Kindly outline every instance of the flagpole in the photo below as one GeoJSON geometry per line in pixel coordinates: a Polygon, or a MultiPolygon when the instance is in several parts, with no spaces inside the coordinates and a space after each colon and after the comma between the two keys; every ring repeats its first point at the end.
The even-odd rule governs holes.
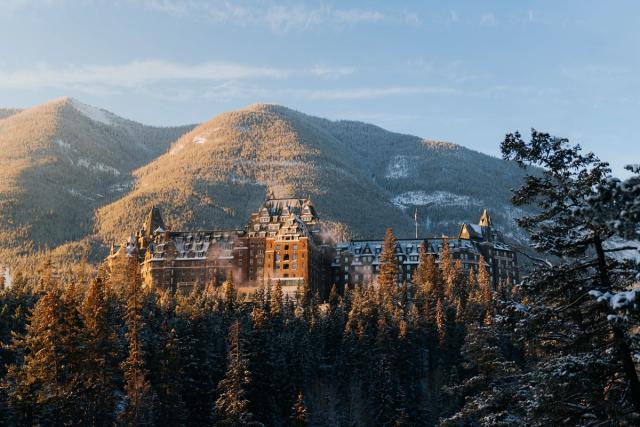
{"type": "Polygon", "coordinates": [[[417,241],[418,237],[418,211],[416,206],[414,214],[415,228],[415,238],[417,241]]]}

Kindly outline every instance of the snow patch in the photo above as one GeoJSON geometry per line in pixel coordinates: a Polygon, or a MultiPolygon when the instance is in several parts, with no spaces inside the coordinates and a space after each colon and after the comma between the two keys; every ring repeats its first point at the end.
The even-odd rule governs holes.
{"type": "Polygon", "coordinates": [[[437,191],[430,193],[423,191],[409,191],[396,196],[390,200],[391,202],[400,209],[405,209],[409,206],[422,206],[436,204],[454,206],[461,206],[470,204],[473,200],[469,197],[456,194],[444,191],[437,191]]]}
{"type": "Polygon", "coordinates": [[[85,199],[83,200],[95,201],[95,199],[91,197],[87,196],[83,194],[79,191],[74,189],[75,188],[69,188],[71,189],[67,189],[67,192],[73,196],[78,198],[85,199]]]}
{"type": "Polygon", "coordinates": [[[127,182],[121,183],[117,183],[112,185],[108,188],[108,192],[110,193],[114,193],[126,191],[130,188],[131,188],[133,184],[132,180],[127,182]]]}
{"type": "Polygon", "coordinates": [[[92,120],[103,124],[110,125],[114,125],[113,118],[114,116],[110,113],[106,111],[83,103],[71,98],[71,105],[78,111],[85,116],[92,120]]]}
{"type": "Polygon", "coordinates": [[[193,138],[192,142],[196,144],[204,144],[207,140],[208,139],[204,136],[200,135],[193,138]]]}
{"type": "Polygon", "coordinates": [[[91,170],[103,172],[118,176],[121,174],[120,171],[115,168],[100,162],[93,163],[89,160],[81,158],[77,160],[77,166],[83,167],[91,170]]]}
{"type": "Polygon", "coordinates": [[[0,266],[0,272],[2,276],[4,279],[4,287],[7,288],[11,287],[13,278],[12,277],[9,267],[4,267],[0,266]]]}
{"type": "Polygon", "coordinates": [[[178,145],[177,145],[170,150],[169,153],[170,155],[174,155],[175,154],[183,149],[184,149],[184,145],[182,144],[178,145]]]}
{"type": "Polygon", "coordinates": [[[54,142],[61,148],[67,150],[71,150],[71,144],[67,143],[60,139],[58,139],[54,142]]]}
{"type": "Polygon", "coordinates": [[[619,261],[630,260],[640,263],[640,242],[632,240],[628,240],[617,238],[606,240],[603,245],[605,249],[614,249],[626,247],[632,247],[636,249],[629,249],[611,252],[607,252],[607,256],[611,257],[619,261]]]}
{"type": "Polygon", "coordinates": [[[401,155],[396,155],[388,165],[385,177],[389,179],[395,179],[404,178],[408,177],[409,173],[409,166],[408,157],[401,155]]]}

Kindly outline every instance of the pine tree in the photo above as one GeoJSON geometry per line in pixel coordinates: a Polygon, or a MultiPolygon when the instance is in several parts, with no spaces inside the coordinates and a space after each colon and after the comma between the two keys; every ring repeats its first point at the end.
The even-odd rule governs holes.
{"type": "Polygon", "coordinates": [[[83,418],[87,422],[93,425],[113,425],[116,400],[117,381],[119,374],[117,353],[118,345],[116,311],[115,302],[108,285],[97,278],[90,283],[81,306],[81,315],[84,326],[82,333],[85,350],[83,367],[82,367],[85,390],[83,399],[88,403],[83,418]]]}
{"type": "Polygon", "coordinates": [[[308,418],[307,409],[304,401],[304,397],[302,391],[298,392],[296,401],[292,408],[291,419],[291,425],[295,427],[306,427],[308,424],[308,418]]]}
{"type": "Polygon", "coordinates": [[[119,423],[126,425],[153,425],[155,421],[156,396],[149,382],[142,339],[141,335],[145,326],[142,315],[143,297],[139,277],[135,273],[127,285],[127,307],[125,319],[127,328],[126,337],[128,345],[128,355],[122,366],[124,377],[126,398],[123,411],[119,415],[119,423]]]}
{"type": "Polygon", "coordinates": [[[378,285],[381,293],[387,295],[394,295],[397,288],[398,262],[395,254],[396,246],[396,239],[391,228],[387,228],[380,256],[380,263],[378,277],[378,285]]]}
{"type": "Polygon", "coordinates": [[[159,384],[157,385],[158,405],[158,417],[157,421],[159,425],[176,426],[186,425],[186,410],[183,398],[183,386],[182,382],[184,372],[180,352],[181,343],[174,328],[169,330],[166,321],[163,325],[163,334],[164,342],[162,356],[159,368],[159,384]]]}
{"type": "Polygon", "coordinates": [[[513,201],[516,205],[537,204],[537,214],[518,219],[518,224],[529,232],[534,249],[560,257],[560,263],[542,262],[525,283],[530,306],[526,318],[530,339],[547,343],[547,356],[535,367],[543,381],[544,395],[552,397],[546,410],[547,422],[561,419],[565,422],[583,423],[585,411],[590,411],[597,419],[623,419],[621,407],[630,404],[636,413],[640,413],[640,382],[633,362],[630,344],[632,333],[629,326],[607,319],[607,299],[601,296],[627,291],[638,271],[637,267],[630,269],[609,256],[607,245],[623,228],[637,228],[637,221],[625,222],[621,215],[625,197],[618,197],[608,164],[599,160],[593,153],[582,154],[579,146],[571,146],[567,140],[532,130],[531,142],[524,142],[518,133],[507,135],[501,146],[504,158],[516,161],[521,167],[536,166],[542,170],[526,177],[523,186],[515,191],[513,201]],[[564,383],[571,383],[571,398],[566,397],[567,390],[559,385],[558,378],[549,377],[551,372],[560,372],[567,376],[564,383]],[[612,374],[624,379],[622,388],[628,387],[628,394],[609,382],[612,374]],[[621,401],[596,400],[595,395],[616,395],[621,397],[621,401]],[[576,373],[582,375],[583,381],[573,382],[576,373]],[[590,298],[589,294],[597,296],[604,305],[590,298]]]}
{"type": "Polygon", "coordinates": [[[16,416],[17,423],[27,425],[46,424],[54,419],[61,424],[66,424],[76,422],[82,414],[83,405],[77,405],[81,399],[82,385],[79,365],[81,358],[77,351],[80,338],[80,325],[76,322],[78,313],[66,313],[76,308],[70,302],[70,295],[65,296],[60,288],[54,286],[36,304],[31,315],[25,336],[15,338],[12,344],[13,351],[23,354],[22,364],[10,366],[7,374],[9,387],[9,404],[16,416]]]}
{"type": "Polygon", "coordinates": [[[280,318],[282,313],[283,305],[283,293],[281,281],[277,280],[275,285],[271,294],[271,298],[269,308],[270,314],[273,319],[280,318]]]}
{"type": "Polygon", "coordinates": [[[225,310],[229,313],[233,312],[235,308],[237,301],[237,292],[235,288],[235,284],[233,278],[233,274],[230,270],[225,281],[223,284],[224,296],[225,310]]]}
{"type": "Polygon", "coordinates": [[[260,425],[254,421],[254,417],[249,407],[250,403],[247,397],[247,389],[251,381],[248,358],[245,352],[246,343],[243,334],[240,321],[235,321],[232,325],[229,331],[229,346],[227,371],[224,377],[220,382],[218,386],[219,396],[215,403],[217,419],[216,425],[225,426],[233,426],[260,425]]]}

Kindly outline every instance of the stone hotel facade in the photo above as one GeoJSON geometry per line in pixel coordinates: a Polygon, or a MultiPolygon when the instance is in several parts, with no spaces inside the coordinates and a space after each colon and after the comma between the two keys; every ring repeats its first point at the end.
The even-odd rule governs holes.
{"type": "MultiPolygon", "coordinates": [[[[382,240],[359,240],[337,243],[325,239],[318,216],[310,199],[276,198],[270,194],[257,211],[252,214],[246,226],[241,229],[226,229],[174,231],[165,224],[158,208],[152,207],[139,231],[118,247],[112,246],[106,265],[112,269],[124,266],[139,268],[144,286],[183,292],[207,285],[221,283],[231,274],[238,287],[251,288],[267,282],[279,280],[285,290],[291,292],[302,281],[325,296],[333,283],[340,289],[360,283],[374,282],[377,275],[382,244],[382,240]]],[[[448,244],[454,262],[460,260],[464,269],[476,269],[482,255],[495,286],[502,281],[519,281],[519,273],[516,254],[504,242],[500,233],[494,229],[489,213],[485,210],[478,224],[462,224],[457,238],[398,239],[396,252],[400,270],[397,281],[410,283],[419,261],[419,249],[422,244],[437,258],[443,244],[448,244]]]]}

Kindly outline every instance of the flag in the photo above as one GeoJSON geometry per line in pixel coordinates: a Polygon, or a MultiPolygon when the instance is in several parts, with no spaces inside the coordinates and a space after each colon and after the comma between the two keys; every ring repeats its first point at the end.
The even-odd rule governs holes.
{"type": "Polygon", "coordinates": [[[414,221],[417,222],[418,220],[418,211],[416,206],[414,213],[414,221]]]}

